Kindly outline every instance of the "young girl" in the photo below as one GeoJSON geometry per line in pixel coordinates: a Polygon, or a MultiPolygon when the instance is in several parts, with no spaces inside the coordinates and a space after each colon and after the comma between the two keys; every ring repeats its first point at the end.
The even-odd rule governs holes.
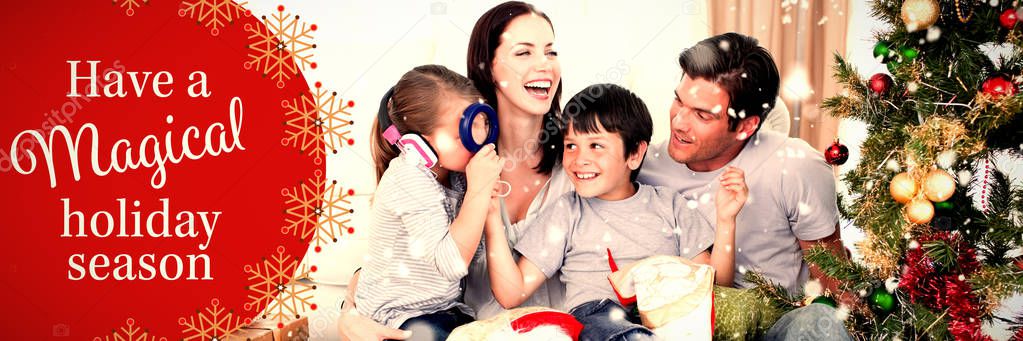
{"type": "MultiPolygon", "coordinates": [[[[485,101],[497,111],[500,130],[498,138],[499,155],[512,161],[503,170],[501,176],[514,190],[500,200],[500,208],[508,234],[513,239],[519,236],[515,231],[521,230],[544,208],[551,204],[564,193],[572,189],[572,185],[560,166],[561,132],[554,123],[561,111],[561,67],[554,48],[555,40],[553,25],[549,17],[532,5],[518,1],[508,1],[495,6],[480,16],[471,32],[468,45],[467,75],[482,94],[485,101]],[[538,80],[551,80],[547,96],[532,96],[524,85],[538,80]]],[[[477,251],[478,255],[470,265],[465,281],[463,301],[475,311],[478,319],[488,318],[505,311],[493,297],[486,263],[486,248],[481,246],[477,251]]],[[[338,322],[341,339],[372,340],[403,337],[403,331],[382,326],[361,315],[343,313],[338,322]]],[[[560,307],[564,300],[564,285],[554,277],[536,291],[523,305],[535,306],[560,307]]],[[[361,283],[357,272],[349,282],[349,288],[357,288],[361,283]]],[[[343,309],[350,309],[351,305],[346,303],[343,309]]]]}
{"type": "Polygon", "coordinates": [[[407,72],[383,99],[374,127],[372,139],[378,184],[373,201],[373,227],[370,238],[369,258],[361,272],[354,299],[359,313],[391,328],[399,328],[412,332],[412,339],[443,340],[457,326],[472,321],[473,311],[460,301],[460,282],[479,244],[492,193],[503,164],[491,145],[486,145],[473,156],[460,142],[458,126],[463,110],[480,99],[480,95],[470,80],[442,66],[424,65],[407,72]],[[453,172],[465,172],[464,178],[453,172]]]}

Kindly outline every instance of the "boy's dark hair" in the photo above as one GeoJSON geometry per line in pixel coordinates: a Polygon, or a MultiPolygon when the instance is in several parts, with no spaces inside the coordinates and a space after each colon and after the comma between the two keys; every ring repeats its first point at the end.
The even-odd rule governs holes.
{"type": "MultiPolygon", "coordinates": [[[[645,103],[631,91],[614,84],[595,84],[583,89],[569,100],[564,107],[562,133],[567,133],[569,128],[578,133],[599,133],[597,122],[609,133],[618,133],[622,139],[626,158],[637,152],[641,142],[650,143],[653,129],[651,116],[645,103]]],[[[630,174],[630,180],[635,181],[642,164],[630,174]]]]}
{"type": "Polygon", "coordinates": [[[760,118],[757,131],[762,124],[767,113],[773,108],[778,92],[780,79],[777,67],[770,53],[759,45],[755,38],[737,33],[731,32],[708,38],[685,50],[679,55],[679,63],[684,73],[691,78],[703,78],[720,86],[729,96],[729,105],[736,115],[728,114],[729,130],[734,132],[741,119],[756,116],[760,118]]]}

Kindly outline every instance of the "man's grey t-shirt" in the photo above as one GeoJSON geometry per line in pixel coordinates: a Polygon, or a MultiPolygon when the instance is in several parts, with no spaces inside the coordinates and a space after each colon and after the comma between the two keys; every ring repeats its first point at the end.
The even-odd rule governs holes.
{"type": "Polygon", "coordinates": [[[532,222],[514,248],[540,269],[549,278],[559,272],[566,289],[566,297],[563,309],[568,310],[588,301],[616,297],[607,277],[611,273],[607,255],[609,248],[619,268],[654,255],[679,255],[690,259],[713,245],[715,234],[707,218],[698,210],[687,207],[680,195],[669,189],[640,185],[636,193],[627,199],[615,201],[607,201],[596,198],[582,198],[575,192],[568,192],[547,208],[532,222]],[[530,233],[533,228],[542,230],[530,233]]]}
{"type": "MultiPolygon", "coordinates": [[[[788,137],[775,132],[760,130],[746,145],[739,155],[727,164],[744,170],[749,192],[749,199],[736,218],[736,284],[741,287],[750,287],[743,278],[745,270],[755,270],[788,289],[789,293],[800,293],[808,277],[808,271],[798,240],[817,240],[835,233],[838,219],[834,176],[831,168],[819,153],[802,140],[788,137]]],[[[638,179],[643,183],[676,189],[708,217],[715,217],[715,197],[719,186],[717,179],[725,167],[711,172],[696,172],[673,160],[668,153],[667,141],[651,147],[647,154],[638,179]]]]}

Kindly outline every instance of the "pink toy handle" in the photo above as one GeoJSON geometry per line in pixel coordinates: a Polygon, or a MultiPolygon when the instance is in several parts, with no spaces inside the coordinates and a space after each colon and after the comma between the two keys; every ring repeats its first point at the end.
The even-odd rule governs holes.
{"type": "Polygon", "coordinates": [[[383,133],[383,136],[390,144],[395,145],[399,140],[401,136],[397,129],[394,125],[390,125],[383,133]]]}

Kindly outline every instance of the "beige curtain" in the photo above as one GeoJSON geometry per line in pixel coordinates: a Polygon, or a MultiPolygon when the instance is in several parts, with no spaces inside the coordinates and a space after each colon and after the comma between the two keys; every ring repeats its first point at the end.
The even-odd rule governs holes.
{"type": "Polygon", "coordinates": [[[790,136],[802,138],[821,151],[833,142],[837,132],[838,120],[819,109],[819,105],[823,99],[835,95],[840,89],[831,76],[835,53],[845,55],[846,40],[848,0],[709,0],[712,34],[738,32],[756,37],[762,45],[770,51],[779,67],[781,78],[780,96],[788,108],[791,120],[790,136]]]}

